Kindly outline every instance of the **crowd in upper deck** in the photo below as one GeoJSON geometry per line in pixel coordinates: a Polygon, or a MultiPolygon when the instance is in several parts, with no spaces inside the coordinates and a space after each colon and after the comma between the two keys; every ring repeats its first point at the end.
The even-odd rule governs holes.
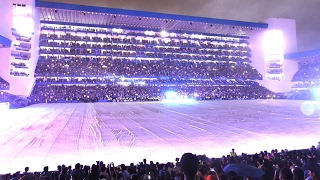
{"type": "Polygon", "coordinates": [[[8,90],[10,86],[10,84],[2,78],[0,76],[0,90],[8,90]]]}
{"type": "Polygon", "coordinates": [[[93,76],[107,76],[112,75],[130,77],[157,77],[166,76],[174,78],[216,78],[223,77],[230,78],[257,79],[261,79],[262,75],[248,63],[210,62],[188,61],[166,60],[138,60],[122,59],[100,58],[67,58],[59,59],[56,57],[39,59],[36,70],[36,76],[84,76],[88,77],[93,76]]]}

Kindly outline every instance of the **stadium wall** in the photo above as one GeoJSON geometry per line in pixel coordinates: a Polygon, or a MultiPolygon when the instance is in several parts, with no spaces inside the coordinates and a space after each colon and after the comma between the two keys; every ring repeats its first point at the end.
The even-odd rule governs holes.
{"type": "MultiPolygon", "coordinates": [[[[263,80],[258,81],[261,85],[275,92],[287,92],[291,91],[291,87],[293,84],[291,80],[293,76],[298,70],[298,64],[296,61],[284,60],[282,62],[283,76],[283,80],[267,80],[267,66],[264,49],[263,43],[265,35],[268,31],[273,30],[281,30],[283,33],[283,39],[284,45],[283,50],[283,54],[287,54],[291,53],[296,52],[297,48],[296,33],[296,24],[295,20],[290,19],[273,18],[263,21],[268,24],[268,29],[257,33],[251,36],[250,41],[250,47],[252,51],[251,53],[252,57],[252,64],[263,76],[263,80]]],[[[277,43],[277,41],[274,42],[277,43]]]]}
{"type": "Polygon", "coordinates": [[[11,52],[10,48],[4,48],[0,49],[0,76],[8,82],[10,83],[10,89],[6,91],[12,94],[17,95],[28,96],[31,92],[34,81],[34,71],[37,63],[38,57],[38,46],[40,23],[40,19],[38,13],[36,12],[34,0],[0,0],[0,9],[2,13],[2,17],[0,19],[0,34],[1,34],[10,39],[12,39],[13,16],[14,16],[12,11],[13,9],[13,4],[25,4],[33,6],[33,12],[32,17],[34,21],[34,34],[31,41],[31,57],[29,61],[30,65],[29,67],[30,71],[30,75],[27,77],[14,76],[10,75],[10,64],[11,52]]]}

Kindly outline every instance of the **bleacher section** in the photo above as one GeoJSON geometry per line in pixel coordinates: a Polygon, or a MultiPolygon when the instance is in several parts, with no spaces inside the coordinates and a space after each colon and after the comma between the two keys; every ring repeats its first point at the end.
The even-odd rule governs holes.
{"type": "Polygon", "coordinates": [[[9,90],[10,86],[10,84],[2,78],[0,76],[0,90],[9,90]]]}
{"type": "Polygon", "coordinates": [[[36,85],[31,96],[32,102],[44,102],[78,100],[88,101],[109,100],[158,100],[163,98],[165,92],[169,90],[179,92],[180,96],[202,99],[252,99],[274,97],[273,93],[262,87],[253,80],[262,80],[262,75],[250,65],[250,51],[248,39],[244,37],[232,37],[220,35],[198,35],[182,33],[173,33],[146,31],[127,29],[101,28],[89,28],[81,26],[72,26],[41,24],[39,59],[34,76],[37,76],[36,85]],[[224,90],[227,92],[214,93],[214,92],[224,90]],[[80,91],[89,93],[80,93],[80,91]]]}
{"type": "Polygon", "coordinates": [[[319,71],[320,67],[319,63],[315,62],[311,62],[307,63],[301,63],[299,69],[295,74],[291,80],[295,83],[292,87],[293,91],[290,93],[292,94],[290,98],[295,99],[315,100],[319,100],[320,96],[319,92],[320,86],[320,73],[319,71]]]}
{"type": "Polygon", "coordinates": [[[309,63],[301,64],[301,65],[298,71],[293,77],[292,81],[296,82],[301,81],[315,80],[319,80],[320,78],[320,64],[316,62],[313,62],[309,63]]]}

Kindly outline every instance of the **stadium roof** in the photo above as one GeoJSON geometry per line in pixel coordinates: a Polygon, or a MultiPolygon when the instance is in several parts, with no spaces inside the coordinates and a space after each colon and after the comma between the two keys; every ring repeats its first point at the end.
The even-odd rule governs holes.
{"type": "Polygon", "coordinates": [[[268,24],[229,20],[199,17],[180,15],[130,10],[81,5],[52,2],[36,0],[36,6],[40,15],[40,21],[48,23],[61,22],[71,24],[77,24],[105,26],[121,27],[126,26],[135,29],[163,30],[177,32],[191,32],[205,34],[217,34],[235,36],[249,36],[261,30],[268,28],[268,24]]]}
{"type": "Polygon", "coordinates": [[[0,48],[12,47],[11,46],[12,41],[11,40],[7,38],[2,35],[0,35],[0,48]]]}
{"type": "Polygon", "coordinates": [[[316,50],[307,51],[295,53],[289,54],[284,55],[284,58],[288,60],[292,60],[302,62],[319,61],[320,59],[320,49],[316,49],[316,50]]]}

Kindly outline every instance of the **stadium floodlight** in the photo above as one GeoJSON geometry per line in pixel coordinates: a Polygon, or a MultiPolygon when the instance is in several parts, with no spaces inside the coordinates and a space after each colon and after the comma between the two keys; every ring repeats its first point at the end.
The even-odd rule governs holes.
{"type": "Polygon", "coordinates": [[[112,28],[112,32],[118,33],[122,33],[123,31],[123,30],[119,28],[119,29],[114,28],[113,30],[112,28]]]}
{"type": "Polygon", "coordinates": [[[170,37],[176,37],[176,33],[170,33],[170,37]]]}
{"type": "Polygon", "coordinates": [[[145,31],[145,35],[154,36],[155,34],[155,32],[151,31],[145,31]]]}
{"type": "Polygon", "coordinates": [[[191,37],[191,38],[198,39],[203,39],[204,38],[203,35],[192,34],[191,37]]]}
{"type": "Polygon", "coordinates": [[[283,31],[279,30],[269,30],[264,34],[263,41],[263,47],[265,50],[267,52],[271,54],[275,54],[275,53],[279,54],[283,54],[284,48],[284,42],[283,31]]]}
{"type": "Polygon", "coordinates": [[[14,16],[13,19],[13,27],[19,34],[24,36],[31,37],[33,32],[34,32],[34,20],[32,18],[28,17],[18,16],[14,16]]]}
{"type": "Polygon", "coordinates": [[[195,99],[191,98],[192,99],[186,98],[178,98],[174,99],[163,99],[162,102],[169,104],[193,104],[197,101],[195,99]]]}
{"type": "Polygon", "coordinates": [[[169,36],[169,33],[165,31],[162,31],[161,34],[162,37],[165,37],[169,36]]]}
{"type": "Polygon", "coordinates": [[[10,103],[8,102],[4,103],[0,103],[0,112],[4,112],[8,110],[10,107],[10,103]]]}
{"type": "Polygon", "coordinates": [[[169,99],[174,99],[178,97],[178,93],[173,91],[169,91],[165,93],[166,98],[169,99]]]}

